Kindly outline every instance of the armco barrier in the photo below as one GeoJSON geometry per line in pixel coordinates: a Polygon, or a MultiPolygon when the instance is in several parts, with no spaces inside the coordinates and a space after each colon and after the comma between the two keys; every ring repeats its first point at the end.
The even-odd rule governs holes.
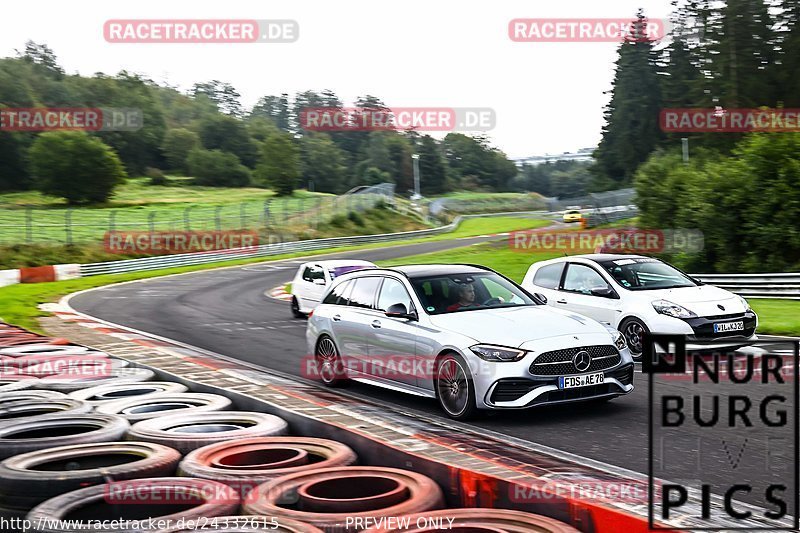
{"type": "Polygon", "coordinates": [[[693,274],[693,276],[705,283],[723,288],[747,298],[769,298],[800,299],[800,273],[766,273],[764,274],[693,274]]]}

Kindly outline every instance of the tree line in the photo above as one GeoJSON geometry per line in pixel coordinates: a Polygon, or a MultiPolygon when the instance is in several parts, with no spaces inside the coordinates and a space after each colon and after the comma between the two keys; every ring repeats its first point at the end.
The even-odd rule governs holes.
{"type": "MultiPolygon", "coordinates": [[[[676,255],[670,259],[692,272],[762,272],[800,269],[800,132],[723,133],[719,132],[689,133],[663,132],[659,125],[659,110],[666,108],[699,108],[725,110],[748,108],[800,108],[800,0],[729,0],[722,2],[699,0],[679,0],[672,16],[672,36],[666,45],[633,38],[620,45],[610,102],[606,109],[602,140],[597,149],[590,187],[596,190],[614,189],[631,184],[636,188],[642,226],[654,228],[696,228],[702,231],[706,239],[702,253],[676,255]],[[684,157],[681,138],[688,138],[688,162],[684,157]]],[[[646,29],[647,20],[641,12],[633,29],[634,35],[646,29]]]]}
{"type": "MultiPolygon", "coordinates": [[[[197,185],[235,187],[252,186],[271,188],[282,196],[304,186],[320,192],[342,193],[356,186],[392,182],[402,194],[413,188],[412,154],[418,154],[423,194],[432,195],[458,189],[508,191],[517,172],[516,166],[485,137],[451,133],[440,140],[416,131],[305,131],[300,120],[300,111],[313,107],[343,107],[343,103],[333,91],[327,90],[263,96],[249,111],[242,106],[240,95],[231,84],[217,80],[195,84],[188,92],[124,71],[112,76],[100,73],[90,77],[65,74],[53,51],[46,45],[29,42],[15,57],[0,58],[0,107],[15,108],[44,107],[101,107],[141,109],[144,127],[136,131],[48,132],[0,131],[0,191],[35,189],[67,198],[72,203],[102,202],[110,197],[114,186],[130,175],[150,175],[154,183],[164,183],[164,172],[191,176],[197,185]]],[[[379,110],[388,109],[379,98],[367,94],[354,101],[355,107],[379,110]]]]}

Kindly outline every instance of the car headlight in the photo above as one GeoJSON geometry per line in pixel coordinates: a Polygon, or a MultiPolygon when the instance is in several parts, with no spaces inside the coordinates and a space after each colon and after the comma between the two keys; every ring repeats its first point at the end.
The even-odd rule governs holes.
{"type": "Polygon", "coordinates": [[[527,351],[513,348],[490,345],[475,345],[470,348],[470,350],[483,360],[494,362],[508,362],[517,361],[523,358],[527,351]]]}
{"type": "Polygon", "coordinates": [[[745,311],[750,311],[751,309],[751,307],[747,300],[744,297],[736,295],[739,298],[745,309],[745,311]]]}
{"type": "Polygon", "coordinates": [[[685,319],[686,318],[692,318],[697,316],[695,313],[679,305],[667,300],[657,300],[652,302],[653,307],[657,313],[677,318],[685,319]]]}

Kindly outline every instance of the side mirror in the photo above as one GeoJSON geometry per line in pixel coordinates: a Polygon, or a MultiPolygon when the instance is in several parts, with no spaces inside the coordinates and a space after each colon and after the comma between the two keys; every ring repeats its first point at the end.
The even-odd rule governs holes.
{"type": "Polygon", "coordinates": [[[614,298],[617,294],[609,287],[597,287],[599,288],[594,288],[590,291],[593,296],[596,296],[608,298],[614,298]]]}
{"type": "Polygon", "coordinates": [[[536,292],[538,293],[533,293],[534,298],[538,301],[543,305],[546,305],[548,301],[547,297],[544,294],[536,292]]]}
{"type": "Polygon", "coordinates": [[[409,312],[405,305],[402,303],[397,303],[389,306],[385,313],[387,317],[413,320],[417,320],[418,318],[415,312],[409,312]]]}
{"type": "Polygon", "coordinates": [[[324,286],[326,283],[325,279],[323,278],[315,278],[312,282],[316,285],[320,285],[324,286]]]}

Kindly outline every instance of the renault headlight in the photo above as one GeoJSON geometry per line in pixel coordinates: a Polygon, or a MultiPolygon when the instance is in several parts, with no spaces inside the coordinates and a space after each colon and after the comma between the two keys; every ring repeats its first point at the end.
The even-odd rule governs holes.
{"type": "Polygon", "coordinates": [[[657,300],[652,302],[653,307],[657,313],[681,319],[692,318],[697,316],[695,313],[677,304],[667,300],[657,300]]]}
{"type": "Polygon", "coordinates": [[[479,344],[471,347],[470,350],[483,360],[494,362],[508,362],[517,361],[523,358],[527,351],[518,349],[500,346],[479,344]]]}
{"type": "Polygon", "coordinates": [[[751,307],[747,300],[744,297],[740,296],[737,295],[745,309],[745,311],[750,311],[751,309],[751,307]]]}

